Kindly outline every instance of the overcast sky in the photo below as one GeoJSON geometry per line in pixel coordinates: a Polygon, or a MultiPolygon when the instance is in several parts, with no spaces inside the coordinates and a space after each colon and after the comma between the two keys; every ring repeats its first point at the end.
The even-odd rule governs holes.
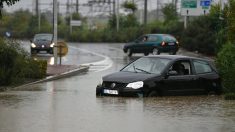
{"type": "MultiPolygon", "coordinates": [[[[10,12],[21,9],[27,9],[31,11],[33,11],[35,8],[35,1],[37,0],[21,0],[14,5],[9,7],[5,6],[4,9],[5,9],[9,12],[10,12]]],[[[53,0],[39,0],[39,4],[40,3],[44,5],[40,5],[40,9],[43,10],[51,10],[51,6],[50,5],[46,5],[44,4],[49,4],[53,2],[53,0]]],[[[156,9],[157,5],[157,0],[152,0],[148,0],[148,10],[152,10],[156,9]]],[[[143,4],[144,0],[133,0],[136,1],[138,4],[138,9],[139,9],[143,8],[143,4]]],[[[61,3],[59,4],[66,4],[67,1],[72,1],[74,3],[77,1],[75,0],[59,0],[57,1],[61,3]]],[[[60,6],[60,12],[65,12],[66,10],[66,6],[60,6]]],[[[81,4],[84,4],[88,2],[90,0],[79,0],[80,5],[81,4]]],[[[158,0],[158,1],[162,3],[170,1],[173,1],[171,0],[158,0]]],[[[119,0],[119,2],[120,4],[127,0],[119,0]]],[[[81,9],[80,11],[84,11],[81,6],[80,10],[81,9]]],[[[85,11],[87,10],[89,9],[85,9],[85,11]]]]}

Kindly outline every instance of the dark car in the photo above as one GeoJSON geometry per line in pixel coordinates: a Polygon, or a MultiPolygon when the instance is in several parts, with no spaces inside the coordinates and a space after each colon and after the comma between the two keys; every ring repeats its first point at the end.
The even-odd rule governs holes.
{"type": "Polygon", "coordinates": [[[179,44],[175,37],[172,36],[168,34],[149,34],[142,36],[137,39],[133,42],[128,43],[124,45],[123,50],[128,56],[132,56],[133,53],[144,53],[144,55],[149,55],[147,54],[151,53],[154,55],[159,55],[160,53],[167,52],[173,55],[175,55],[179,48],[179,44]]]}
{"type": "Polygon", "coordinates": [[[43,33],[45,34],[36,34],[33,39],[32,41],[31,39],[31,54],[35,54],[41,51],[46,51],[48,53],[53,54],[53,49],[54,45],[53,38],[53,34],[43,33]]]}
{"type": "Polygon", "coordinates": [[[118,72],[108,75],[103,77],[103,81],[102,84],[98,85],[96,89],[96,95],[103,95],[126,96],[144,96],[142,97],[151,96],[174,95],[186,95],[209,94],[221,94],[222,90],[220,78],[212,62],[208,60],[198,58],[182,56],[174,55],[161,55],[157,56],[147,56],[140,58],[126,66],[118,72]]]}

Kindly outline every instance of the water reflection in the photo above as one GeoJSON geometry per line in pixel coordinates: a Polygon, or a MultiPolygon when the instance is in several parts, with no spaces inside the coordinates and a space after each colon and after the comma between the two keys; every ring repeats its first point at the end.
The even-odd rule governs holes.
{"type": "Polygon", "coordinates": [[[14,94],[10,93],[6,94],[4,93],[0,93],[0,105],[2,105],[6,107],[13,106],[14,106],[24,100],[23,99],[21,96],[14,94]]]}
{"type": "MultiPolygon", "coordinates": [[[[206,131],[213,132],[228,131],[235,130],[235,125],[234,127],[235,119],[235,101],[225,101],[222,96],[179,96],[175,97],[168,97],[146,98],[138,98],[104,97],[100,97],[96,99],[96,103],[100,104],[101,110],[105,113],[110,113],[103,116],[103,118],[108,118],[111,114],[114,119],[124,118],[122,122],[117,124],[126,124],[130,125],[126,130],[131,130],[135,129],[137,131],[145,130],[146,131],[154,131],[156,130],[169,132],[176,131],[186,132],[189,131],[206,131]],[[130,128],[131,125],[135,128],[130,128]],[[133,126],[134,123],[137,126],[133,126]],[[131,119],[132,123],[129,122],[131,119]]],[[[115,125],[110,122],[108,123],[112,126],[115,125]]]]}

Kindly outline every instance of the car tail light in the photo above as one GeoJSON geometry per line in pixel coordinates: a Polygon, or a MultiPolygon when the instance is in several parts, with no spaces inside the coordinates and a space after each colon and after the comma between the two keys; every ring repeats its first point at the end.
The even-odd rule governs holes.
{"type": "Polygon", "coordinates": [[[163,41],[161,44],[161,46],[165,46],[167,44],[163,41]]]}

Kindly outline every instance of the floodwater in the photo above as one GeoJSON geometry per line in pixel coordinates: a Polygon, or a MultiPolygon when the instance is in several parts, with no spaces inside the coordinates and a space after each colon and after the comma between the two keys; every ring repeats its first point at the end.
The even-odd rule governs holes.
{"type": "Polygon", "coordinates": [[[115,97],[95,97],[95,87],[101,81],[101,77],[110,73],[117,71],[130,61],[124,57],[122,51],[106,45],[94,45],[90,46],[86,44],[79,47],[100,52],[104,55],[109,56],[113,62],[113,66],[106,70],[90,71],[88,73],[54,81],[19,88],[15,90],[0,93],[0,132],[144,132],[142,131],[151,132],[235,132],[235,101],[225,101],[222,96],[177,96],[149,98],[137,98],[115,97]],[[100,51],[96,49],[101,49],[100,51]]]}

